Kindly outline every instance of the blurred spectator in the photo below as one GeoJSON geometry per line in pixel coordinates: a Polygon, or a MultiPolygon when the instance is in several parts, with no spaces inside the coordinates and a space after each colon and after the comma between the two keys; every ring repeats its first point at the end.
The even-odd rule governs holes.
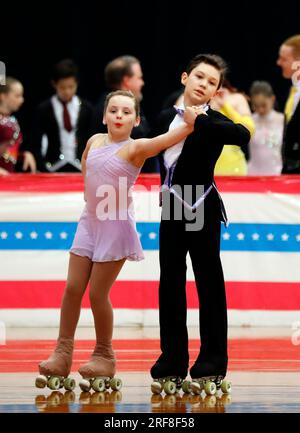
{"type": "Polygon", "coordinates": [[[285,125],[282,152],[283,167],[281,172],[284,174],[300,174],[300,102],[300,80],[299,76],[300,58],[300,35],[295,35],[285,40],[280,47],[277,65],[281,67],[282,71],[282,76],[293,81],[285,107],[285,125]]]}
{"type": "Polygon", "coordinates": [[[284,125],[284,115],[274,110],[275,96],[271,85],[265,81],[255,81],[252,85],[250,89],[251,104],[254,112],[252,116],[255,123],[255,134],[253,135],[249,144],[250,158],[248,165],[248,175],[277,175],[281,173],[282,165],[281,151],[284,125]]]}
{"type": "Polygon", "coordinates": [[[15,171],[16,163],[16,159],[10,154],[10,150],[14,148],[19,141],[21,136],[19,125],[13,117],[4,116],[0,115],[0,175],[7,175],[15,171]]]}
{"type": "MultiPolygon", "coordinates": [[[[232,86],[228,80],[225,80],[223,85],[216,96],[212,100],[210,104],[211,108],[221,112],[235,123],[240,123],[246,127],[252,136],[254,132],[255,128],[247,98],[244,94],[232,86]]],[[[239,146],[231,145],[228,143],[224,148],[216,164],[214,174],[217,175],[236,175],[241,176],[247,174],[247,170],[248,146],[241,148],[239,146]]]]}
{"type": "Polygon", "coordinates": [[[52,85],[55,90],[55,94],[50,98],[40,104],[37,109],[35,121],[33,127],[33,142],[39,170],[49,172],[76,172],[81,171],[81,157],[86,145],[87,141],[92,134],[93,108],[89,102],[80,98],[77,94],[78,82],[78,69],[76,64],[70,59],[65,59],[54,65],[52,76],[52,85]]]}
{"type": "Polygon", "coordinates": [[[6,85],[0,85],[0,117],[6,117],[10,120],[11,124],[16,124],[16,128],[19,130],[18,137],[14,142],[14,144],[8,147],[5,154],[8,159],[14,163],[14,171],[36,172],[36,163],[33,154],[22,146],[23,139],[17,119],[12,114],[20,109],[24,101],[24,91],[22,83],[18,80],[12,77],[6,77],[6,85]]]}
{"type": "MultiPolygon", "coordinates": [[[[109,92],[117,90],[130,90],[141,103],[143,97],[142,90],[144,83],[142,70],[140,62],[136,57],[125,55],[114,59],[106,65],[104,72],[105,83],[107,88],[106,92],[103,92],[96,106],[94,126],[94,133],[107,133],[107,127],[103,123],[103,113],[105,98],[109,92]]],[[[142,138],[148,136],[150,129],[148,122],[144,114],[142,106],[141,107],[141,114],[140,112],[141,121],[139,125],[133,129],[131,136],[134,139],[142,138]]],[[[141,172],[155,172],[159,171],[159,167],[157,157],[153,157],[146,160],[141,172]]]]}

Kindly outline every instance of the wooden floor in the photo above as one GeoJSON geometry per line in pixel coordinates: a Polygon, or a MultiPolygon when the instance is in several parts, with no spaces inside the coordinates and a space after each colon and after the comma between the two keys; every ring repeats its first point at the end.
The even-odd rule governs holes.
{"type": "MultiPolygon", "coordinates": [[[[293,344],[290,329],[231,329],[229,333],[229,364],[228,379],[232,381],[232,394],[226,395],[204,396],[185,395],[181,392],[176,395],[152,395],[150,388],[151,380],[149,369],[159,353],[158,329],[136,329],[122,328],[114,332],[114,347],[118,361],[117,366],[118,371],[117,376],[122,378],[123,386],[122,391],[99,393],[83,393],[77,385],[74,392],[66,391],[62,392],[35,388],[34,384],[38,362],[48,356],[54,348],[57,329],[12,329],[7,331],[7,340],[5,345],[0,346],[0,413],[13,412],[46,412],[163,413],[239,412],[243,413],[280,412],[300,412],[300,346],[293,344]]],[[[79,365],[88,359],[94,344],[93,330],[83,329],[77,332],[72,375],[78,383],[80,376],[77,372],[79,365]]],[[[190,331],[190,356],[191,364],[198,354],[199,342],[196,329],[190,331]]]]}

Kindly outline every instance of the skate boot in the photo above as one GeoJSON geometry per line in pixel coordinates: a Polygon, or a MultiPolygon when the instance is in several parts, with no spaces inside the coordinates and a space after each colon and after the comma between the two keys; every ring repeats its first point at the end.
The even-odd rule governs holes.
{"type": "Polygon", "coordinates": [[[150,373],[153,379],[154,379],[151,385],[151,390],[153,394],[160,394],[163,390],[167,395],[171,395],[177,393],[182,389],[185,393],[190,393],[190,382],[185,380],[184,380],[187,374],[187,367],[175,366],[173,362],[168,361],[166,357],[162,354],[151,368],[150,373]]]}
{"type": "Polygon", "coordinates": [[[39,371],[40,375],[36,378],[35,385],[38,388],[44,388],[47,386],[52,390],[57,390],[64,387],[66,390],[71,391],[75,388],[76,384],[74,379],[68,377],[71,369],[74,341],[72,338],[64,338],[62,337],[57,339],[57,345],[53,353],[46,361],[42,361],[39,365],[39,371]]]}
{"type": "Polygon", "coordinates": [[[111,343],[97,343],[90,360],[78,369],[83,379],[80,381],[79,385],[82,391],[87,392],[92,388],[95,392],[102,392],[110,388],[115,391],[119,391],[122,387],[122,383],[121,379],[115,377],[116,363],[111,343]]]}
{"type": "Polygon", "coordinates": [[[226,367],[221,367],[215,363],[197,360],[190,370],[190,374],[192,379],[190,386],[191,391],[196,395],[200,395],[203,389],[206,395],[214,395],[219,389],[225,394],[231,393],[231,382],[225,380],[226,372],[226,367]]]}

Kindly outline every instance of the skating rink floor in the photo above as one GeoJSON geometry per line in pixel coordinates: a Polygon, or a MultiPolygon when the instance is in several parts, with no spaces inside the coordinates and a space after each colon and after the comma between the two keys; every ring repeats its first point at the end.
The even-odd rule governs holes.
{"type": "MultiPolygon", "coordinates": [[[[113,345],[117,358],[117,376],[123,380],[123,388],[119,391],[107,391],[103,393],[81,392],[78,384],[80,376],[77,372],[79,365],[88,360],[94,345],[94,330],[89,328],[77,329],[74,357],[71,376],[75,378],[77,385],[74,391],[52,391],[48,388],[42,389],[35,388],[35,379],[38,373],[38,363],[49,356],[54,347],[58,331],[56,328],[7,328],[6,333],[6,341],[0,347],[0,413],[56,413],[60,412],[81,413],[204,413],[300,413],[300,341],[292,337],[294,330],[287,328],[229,328],[229,366],[227,378],[232,382],[232,392],[229,396],[221,393],[213,396],[198,395],[186,395],[181,392],[175,395],[152,395],[150,387],[152,381],[149,372],[151,366],[159,355],[159,328],[128,328],[115,328],[113,345]]],[[[197,357],[199,346],[198,329],[190,328],[190,364],[197,357]]]]}

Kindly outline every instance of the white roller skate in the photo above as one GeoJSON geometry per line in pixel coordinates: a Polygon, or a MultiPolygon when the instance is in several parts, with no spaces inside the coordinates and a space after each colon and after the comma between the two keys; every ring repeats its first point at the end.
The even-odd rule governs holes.
{"type": "Polygon", "coordinates": [[[80,367],[78,371],[81,375],[83,379],[80,381],[79,386],[83,392],[87,392],[92,389],[97,392],[102,392],[110,388],[115,391],[119,391],[122,387],[122,382],[120,378],[114,377],[116,368],[115,365],[116,364],[113,350],[112,349],[111,344],[98,343],[96,346],[89,362],[80,367]]]}
{"type": "Polygon", "coordinates": [[[38,388],[45,388],[46,386],[52,390],[57,390],[64,387],[66,390],[71,391],[75,388],[76,384],[75,380],[69,376],[70,370],[71,370],[73,350],[74,341],[70,338],[59,338],[57,341],[57,345],[52,355],[46,361],[42,361],[39,365],[39,371],[40,375],[35,379],[35,386],[38,388]]]}

